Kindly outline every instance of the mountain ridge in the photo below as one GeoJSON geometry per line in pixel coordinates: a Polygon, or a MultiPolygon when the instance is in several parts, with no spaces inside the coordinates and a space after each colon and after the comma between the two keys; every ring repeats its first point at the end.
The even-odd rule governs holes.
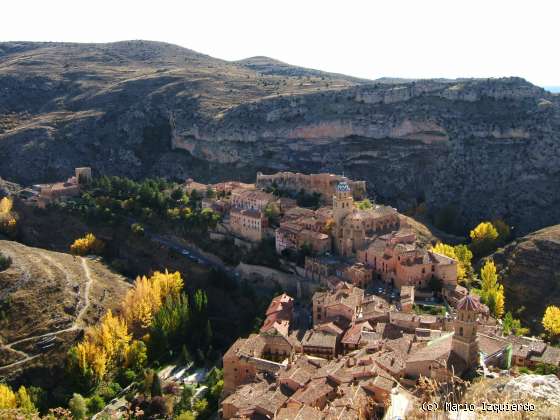
{"type": "MultiPolygon", "coordinates": [[[[411,210],[425,204],[432,216],[451,209],[457,230],[463,231],[483,219],[502,217],[523,233],[560,222],[560,200],[549,192],[559,189],[560,142],[560,98],[520,78],[393,81],[358,83],[352,78],[308,74],[290,75],[275,73],[299,71],[297,66],[270,69],[268,75],[247,65],[217,59],[171,44],[141,41],[125,41],[111,44],[19,43],[0,43],[0,137],[0,152],[6,157],[0,165],[0,177],[25,184],[62,179],[76,166],[91,165],[98,174],[113,174],[133,177],[162,176],[177,179],[191,177],[210,182],[231,178],[253,180],[256,171],[344,172],[351,177],[365,179],[373,196],[402,210],[411,210]]],[[[261,64],[278,66],[278,60],[260,57],[261,64]]]]}

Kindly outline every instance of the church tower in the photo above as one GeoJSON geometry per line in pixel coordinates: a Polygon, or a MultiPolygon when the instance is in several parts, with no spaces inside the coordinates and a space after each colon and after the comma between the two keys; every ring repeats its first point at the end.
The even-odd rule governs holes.
{"type": "Polygon", "coordinates": [[[337,253],[344,256],[344,243],[343,222],[346,217],[353,212],[353,198],[351,190],[347,182],[343,181],[337,184],[335,194],[333,197],[333,213],[334,223],[333,234],[334,246],[337,253]]]}
{"type": "Polygon", "coordinates": [[[477,316],[481,309],[480,303],[471,295],[467,295],[458,302],[457,307],[457,315],[454,321],[454,334],[452,340],[452,351],[458,355],[466,363],[467,369],[478,366],[479,361],[478,357],[479,349],[477,335],[477,316]]]}
{"type": "Polygon", "coordinates": [[[335,195],[333,197],[333,215],[336,226],[341,226],[343,220],[348,214],[352,213],[353,207],[353,200],[352,193],[349,186],[347,182],[343,181],[337,184],[335,195]]]}

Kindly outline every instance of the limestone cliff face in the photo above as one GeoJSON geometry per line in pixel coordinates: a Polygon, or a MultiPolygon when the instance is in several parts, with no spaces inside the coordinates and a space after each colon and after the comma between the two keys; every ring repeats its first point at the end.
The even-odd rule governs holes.
{"type": "Polygon", "coordinates": [[[64,178],[74,166],[91,165],[98,172],[140,177],[154,175],[182,178],[190,176],[204,180],[254,179],[255,171],[293,170],[303,172],[332,171],[367,180],[369,190],[377,199],[404,210],[425,201],[432,210],[453,205],[467,226],[484,218],[503,217],[522,233],[560,222],[560,99],[519,78],[393,83],[377,83],[282,65],[264,60],[229,63],[171,45],[137,41],[103,45],[0,43],[0,177],[24,183],[64,178]]]}
{"type": "Polygon", "coordinates": [[[500,271],[500,275],[505,289],[507,306],[514,311],[522,306],[526,308],[522,315],[523,321],[540,329],[540,323],[546,306],[553,304],[560,305],[560,249],[560,225],[556,225],[538,231],[518,239],[492,255],[500,271]]]}

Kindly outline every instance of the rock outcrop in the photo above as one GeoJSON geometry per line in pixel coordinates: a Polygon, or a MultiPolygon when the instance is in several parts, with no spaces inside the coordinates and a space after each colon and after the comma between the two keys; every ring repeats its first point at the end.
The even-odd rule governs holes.
{"type": "Polygon", "coordinates": [[[0,53],[0,176],[23,184],[65,178],[73,166],[90,165],[98,172],[138,177],[158,175],[183,179],[190,176],[209,182],[233,177],[253,181],[257,169],[267,173],[279,170],[344,172],[351,177],[367,180],[369,191],[379,200],[404,210],[424,202],[432,213],[444,208],[454,208],[459,224],[468,228],[482,219],[500,217],[516,227],[522,233],[560,222],[560,98],[521,79],[383,81],[378,83],[291,66],[261,57],[231,63],[168,44],[135,41],[103,44],[1,43],[0,53]]]}
{"type": "Polygon", "coordinates": [[[504,285],[507,308],[514,310],[524,307],[521,317],[522,321],[538,330],[542,328],[540,324],[546,306],[551,304],[560,305],[560,225],[555,225],[527,235],[512,242],[492,255],[498,267],[500,276],[504,285]]]}

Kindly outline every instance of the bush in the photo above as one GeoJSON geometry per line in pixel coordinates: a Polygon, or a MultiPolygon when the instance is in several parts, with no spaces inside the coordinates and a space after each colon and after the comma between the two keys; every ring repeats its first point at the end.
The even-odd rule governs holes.
{"type": "Polygon", "coordinates": [[[98,395],[93,395],[87,402],[87,408],[90,415],[91,415],[95,414],[99,412],[103,409],[105,405],[105,401],[102,397],[98,395]]]}
{"type": "Polygon", "coordinates": [[[83,419],[86,417],[87,413],[86,401],[80,394],[74,393],[68,404],[70,410],[74,419],[83,419]]]}
{"type": "Polygon", "coordinates": [[[92,233],[88,233],[82,238],[76,239],[70,247],[70,252],[75,255],[99,254],[103,251],[104,247],[104,243],[100,240],[95,237],[92,233]]]}
{"type": "Polygon", "coordinates": [[[144,227],[139,223],[133,223],[131,226],[131,230],[135,235],[142,236],[144,235],[144,227]]]}
{"type": "Polygon", "coordinates": [[[6,256],[0,253],[0,271],[3,271],[10,267],[12,263],[12,259],[8,256],[6,256]]]}

